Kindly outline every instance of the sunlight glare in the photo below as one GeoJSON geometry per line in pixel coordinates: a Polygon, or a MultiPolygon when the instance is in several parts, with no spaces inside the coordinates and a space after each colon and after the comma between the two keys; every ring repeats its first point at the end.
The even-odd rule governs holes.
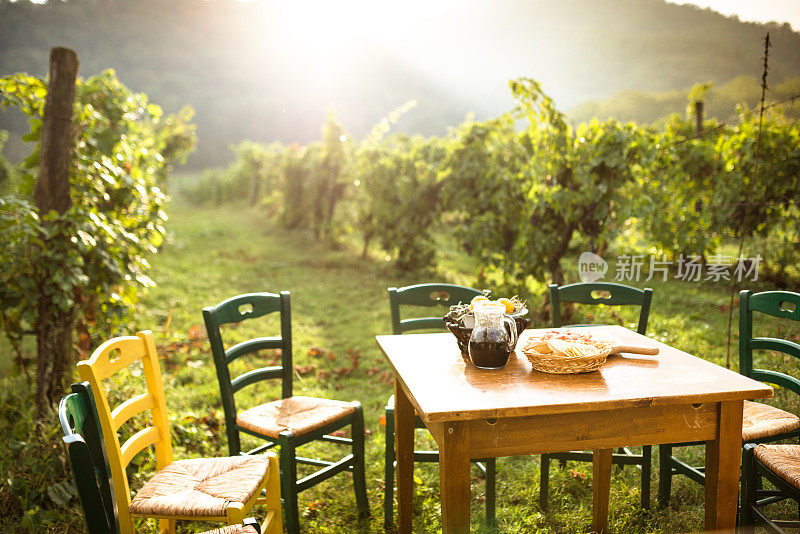
{"type": "Polygon", "coordinates": [[[299,0],[281,2],[278,11],[279,17],[283,22],[287,31],[296,34],[294,42],[298,54],[305,57],[315,56],[323,60],[331,58],[340,54],[358,52],[358,48],[379,43],[381,35],[386,36],[394,34],[403,24],[409,12],[405,9],[399,9],[397,4],[386,1],[346,0],[335,2],[323,0],[299,0]]]}

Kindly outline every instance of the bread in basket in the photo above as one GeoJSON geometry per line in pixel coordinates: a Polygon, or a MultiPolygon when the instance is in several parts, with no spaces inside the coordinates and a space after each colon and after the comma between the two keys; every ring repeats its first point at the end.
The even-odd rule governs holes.
{"type": "Polygon", "coordinates": [[[572,331],[549,331],[539,335],[532,336],[522,350],[534,369],[544,372],[556,374],[570,374],[590,372],[598,369],[603,365],[610,354],[625,352],[650,355],[658,354],[658,347],[645,347],[623,346],[610,340],[603,340],[593,339],[590,334],[583,334],[572,331]]]}

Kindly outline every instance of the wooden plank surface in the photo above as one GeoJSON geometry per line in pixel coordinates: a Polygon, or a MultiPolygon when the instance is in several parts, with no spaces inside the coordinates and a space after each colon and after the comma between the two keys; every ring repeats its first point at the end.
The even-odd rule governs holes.
{"type": "Polygon", "coordinates": [[[450,333],[377,336],[376,341],[396,375],[402,382],[414,407],[426,422],[512,417],[605,410],[642,406],[660,406],[772,397],[770,387],[619,326],[598,326],[578,329],[584,333],[614,338],[625,344],[639,346],[656,346],[661,350],[658,356],[613,355],[601,369],[590,373],[571,375],[556,375],[535,371],[520,350],[535,331],[525,331],[520,337],[517,350],[503,370],[479,370],[462,359],[454,338],[450,333]]]}

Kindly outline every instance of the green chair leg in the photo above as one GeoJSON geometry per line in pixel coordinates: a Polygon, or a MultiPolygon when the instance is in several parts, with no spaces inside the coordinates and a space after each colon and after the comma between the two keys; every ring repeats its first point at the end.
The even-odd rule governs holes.
{"type": "Polygon", "coordinates": [[[672,470],[671,462],[672,452],[672,446],[669,444],[659,445],[659,472],[658,495],[658,507],[663,508],[668,507],[671,490],[672,470]]]}
{"type": "Polygon", "coordinates": [[[646,445],[642,447],[642,456],[643,462],[641,472],[642,479],[641,484],[641,505],[643,509],[649,509],[650,505],[651,489],[650,485],[652,466],[652,445],[646,445]]]}
{"type": "Polygon", "coordinates": [[[385,414],[386,418],[385,435],[385,466],[384,505],[384,529],[388,531],[392,529],[393,523],[394,476],[394,463],[395,459],[394,440],[394,410],[386,407],[385,414]]]}
{"type": "Polygon", "coordinates": [[[484,461],[486,472],[486,489],[485,493],[486,521],[487,525],[496,525],[496,458],[491,458],[484,461]]]}
{"type": "Polygon", "coordinates": [[[356,407],[352,422],[352,443],[353,465],[353,479],[357,508],[359,512],[359,517],[369,517],[369,507],[367,496],[365,473],[365,426],[364,422],[363,409],[360,403],[355,403],[356,407]]]}
{"type": "Polygon", "coordinates": [[[284,505],[284,521],[288,534],[299,534],[299,521],[297,484],[297,473],[296,450],[292,442],[293,433],[289,431],[280,432],[279,439],[280,451],[279,458],[279,462],[281,474],[280,478],[282,498],[284,505]]]}
{"type": "Polygon", "coordinates": [[[751,532],[755,521],[752,506],[755,506],[757,498],[757,475],[755,467],[753,449],[755,446],[751,444],[746,444],[743,449],[742,474],[742,504],[740,514],[740,527],[745,532],[751,532]]]}
{"type": "Polygon", "coordinates": [[[549,479],[550,477],[550,462],[551,458],[549,454],[541,454],[540,477],[540,487],[539,506],[542,511],[546,511],[548,507],[549,479]]]}
{"type": "Polygon", "coordinates": [[[229,456],[239,456],[241,453],[241,442],[239,430],[236,425],[226,424],[226,430],[228,441],[229,452],[229,456]]]}

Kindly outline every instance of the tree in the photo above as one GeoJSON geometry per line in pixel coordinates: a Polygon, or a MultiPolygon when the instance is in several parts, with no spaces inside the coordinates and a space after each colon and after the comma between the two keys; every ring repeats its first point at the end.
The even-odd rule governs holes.
{"type": "MultiPolygon", "coordinates": [[[[78,57],[74,51],[64,48],[52,48],[50,56],[50,72],[42,122],[39,156],[38,178],[35,185],[34,196],[38,212],[44,216],[41,236],[45,241],[50,240],[49,246],[64,249],[68,247],[70,236],[60,233],[48,234],[46,227],[63,215],[71,205],[69,178],[72,159],[72,114],[75,96],[75,82],[78,66],[78,57]]],[[[50,291],[39,291],[37,337],[37,407],[40,414],[46,402],[55,396],[61,381],[69,366],[72,346],[72,331],[74,319],[74,309],[56,311],[50,291]]],[[[59,271],[63,267],[68,268],[68,262],[61,262],[56,256],[53,267],[59,271]]]]}
{"type": "Polygon", "coordinates": [[[454,151],[449,159],[450,208],[461,212],[460,236],[467,251],[478,255],[482,264],[503,272],[505,277],[521,285],[527,275],[539,279],[546,273],[554,283],[564,283],[561,260],[568,251],[576,230],[586,238],[594,249],[602,248],[621,226],[627,216],[626,201],[644,165],[648,164],[653,154],[651,137],[635,125],[611,120],[602,123],[596,120],[572,128],[535,80],[522,78],[509,83],[517,105],[513,112],[482,124],[468,124],[457,134],[454,151]],[[517,133],[516,124],[520,120],[527,120],[527,128],[517,133]]]}
{"type": "Polygon", "coordinates": [[[375,143],[366,141],[359,149],[356,166],[357,195],[355,201],[359,207],[356,225],[364,240],[364,251],[374,237],[396,262],[400,270],[407,271],[430,266],[435,256],[433,230],[440,217],[441,211],[440,197],[441,187],[439,173],[445,154],[442,142],[436,138],[426,139],[417,136],[394,135],[375,143]]]}
{"type": "MultiPolygon", "coordinates": [[[[69,317],[68,336],[77,341],[79,352],[87,352],[97,337],[115,332],[135,304],[140,289],[154,284],[147,274],[148,266],[147,255],[155,252],[162,241],[166,216],[163,210],[166,196],[157,183],[165,167],[186,155],[194,129],[181,120],[191,112],[164,117],[160,108],[140,93],[133,93],[118,80],[111,70],[77,82],[72,141],[73,157],[69,169],[70,205],[63,214],[53,211],[42,213],[31,202],[30,196],[38,176],[39,144],[42,127],[42,113],[48,85],[41,78],[22,74],[0,79],[0,94],[3,106],[15,106],[29,116],[31,130],[26,139],[38,143],[32,154],[24,163],[18,187],[9,195],[0,198],[0,237],[5,245],[0,251],[0,320],[7,338],[18,347],[20,336],[43,322],[42,310],[30,305],[31,299],[46,298],[50,303],[47,314],[69,317]],[[169,146],[185,148],[172,150],[169,160],[160,151],[169,146]]],[[[47,400],[57,397],[66,368],[60,365],[54,369],[47,400]]]]}

